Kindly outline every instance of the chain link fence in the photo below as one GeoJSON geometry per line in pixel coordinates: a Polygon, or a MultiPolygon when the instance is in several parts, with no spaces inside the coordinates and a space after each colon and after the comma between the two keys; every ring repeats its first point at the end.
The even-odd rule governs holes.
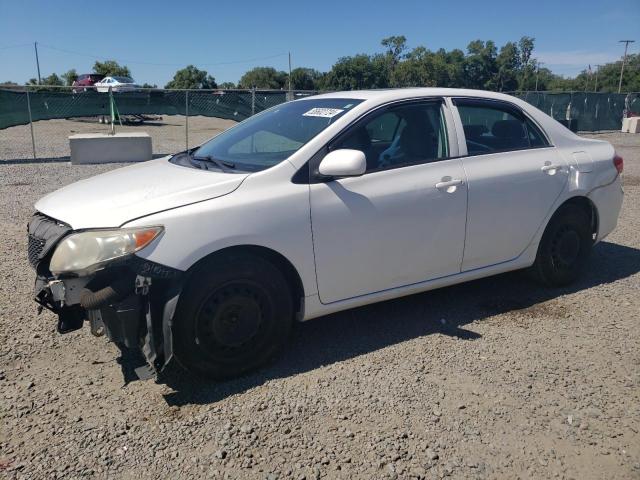
{"type": "Polygon", "coordinates": [[[627,93],[573,92],[532,92],[510,92],[510,94],[526,101],[555,119],[568,126],[575,131],[586,131],[590,132],[608,130],[620,130],[623,116],[640,115],[640,97],[638,93],[627,93]]]}
{"type": "MultiPolygon", "coordinates": [[[[118,112],[115,124],[116,132],[144,131],[152,137],[153,153],[158,156],[179,151],[196,146],[222,131],[254,114],[289,100],[316,94],[312,91],[253,90],[189,90],[137,89],[133,91],[113,91],[113,98],[118,112]]],[[[108,92],[98,91],[93,87],[84,87],[77,89],[70,87],[22,86],[18,87],[0,87],[0,161],[64,159],[70,156],[68,136],[80,133],[106,133],[111,131],[111,111],[110,96],[108,92]]]]}
{"type": "MultiPolygon", "coordinates": [[[[250,90],[190,90],[138,89],[134,91],[114,91],[113,95],[119,116],[116,125],[116,132],[144,131],[152,137],[153,153],[157,156],[172,153],[196,146],[236,123],[256,113],[286,101],[316,94],[314,91],[250,90]]],[[[68,136],[79,133],[105,133],[110,131],[111,108],[108,92],[101,92],[92,87],[75,88],[71,87],[17,86],[13,87],[0,87],[0,161],[66,159],[70,156],[68,136]]],[[[572,92],[511,92],[511,94],[530,103],[574,130],[593,131],[620,129],[623,116],[632,112],[640,115],[640,96],[636,93],[625,94],[572,92]]]]}

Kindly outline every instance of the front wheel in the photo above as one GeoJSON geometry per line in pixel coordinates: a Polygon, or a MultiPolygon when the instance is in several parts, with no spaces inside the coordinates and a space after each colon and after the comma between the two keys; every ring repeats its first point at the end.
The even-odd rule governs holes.
{"type": "Polygon", "coordinates": [[[183,291],[174,320],[175,353],[179,362],[189,370],[208,378],[223,379],[234,377],[259,367],[275,355],[285,342],[291,329],[293,317],[293,305],[291,292],[284,276],[272,263],[261,257],[252,255],[226,257],[201,264],[192,274],[183,291]]]}
{"type": "Polygon", "coordinates": [[[593,243],[590,217],[583,209],[575,205],[567,205],[560,208],[554,215],[547,226],[539,245],[535,262],[531,268],[531,272],[538,281],[550,286],[563,286],[575,281],[583,271],[587,263],[593,243]]]}

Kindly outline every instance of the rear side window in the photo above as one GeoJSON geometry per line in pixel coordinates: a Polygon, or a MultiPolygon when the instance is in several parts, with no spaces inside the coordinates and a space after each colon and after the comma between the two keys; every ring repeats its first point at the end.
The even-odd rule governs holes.
{"type": "Polygon", "coordinates": [[[470,101],[458,100],[456,103],[462,122],[469,156],[500,152],[543,147],[548,146],[548,142],[540,131],[531,120],[521,115],[514,109],[492,102],[470,101]]]}

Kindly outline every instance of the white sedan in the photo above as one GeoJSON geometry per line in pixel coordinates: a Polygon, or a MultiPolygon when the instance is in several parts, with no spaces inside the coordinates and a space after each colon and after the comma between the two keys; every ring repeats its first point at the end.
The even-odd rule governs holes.
{"type": "Polygon", "coordinates": [[[131,91],[139,88],[132,78],[123,76],[108,76],[100,81],[94,84],[98,92],[108,92],[110,88],[112,92],[116,92],[131,91]]]}
{"type": "Polygon", "coordinates": [[[190,370],[215,378],[232,377],[262,365],[284,344],[294,321],[302,321],[350,308],[523,268],[546,285],[557,286],[573,282],[586,267],[591,248],[615,228],[623,198],[620,178],[624,163],[608,142],[581,138],[531,105],[508,95],[481,91],[429,88],[330,93],[285,103],[254,116],[190,151],[112,171],[65,187],[41,199],[29,227],[29,257],[37,272],[36,300],[58,314],[58,331],[72,331],[88,320],[95,335],[105,331],[113,341],[132,347],[141,347],[150,365],[160,371],[173,356],[190,370]]]}

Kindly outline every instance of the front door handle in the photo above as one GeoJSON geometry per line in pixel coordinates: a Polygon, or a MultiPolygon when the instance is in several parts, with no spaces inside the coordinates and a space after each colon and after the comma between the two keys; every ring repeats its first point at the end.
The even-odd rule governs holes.
{"type": "Polygon", "coordinates": [[[453,193],[456,191],[457,187],[463,185],[464,181],[461,179],[452,179],[450,180],[444,180],[435,184],[435,187],[440,190],[444,190],[448,193],[453,193]]]}

